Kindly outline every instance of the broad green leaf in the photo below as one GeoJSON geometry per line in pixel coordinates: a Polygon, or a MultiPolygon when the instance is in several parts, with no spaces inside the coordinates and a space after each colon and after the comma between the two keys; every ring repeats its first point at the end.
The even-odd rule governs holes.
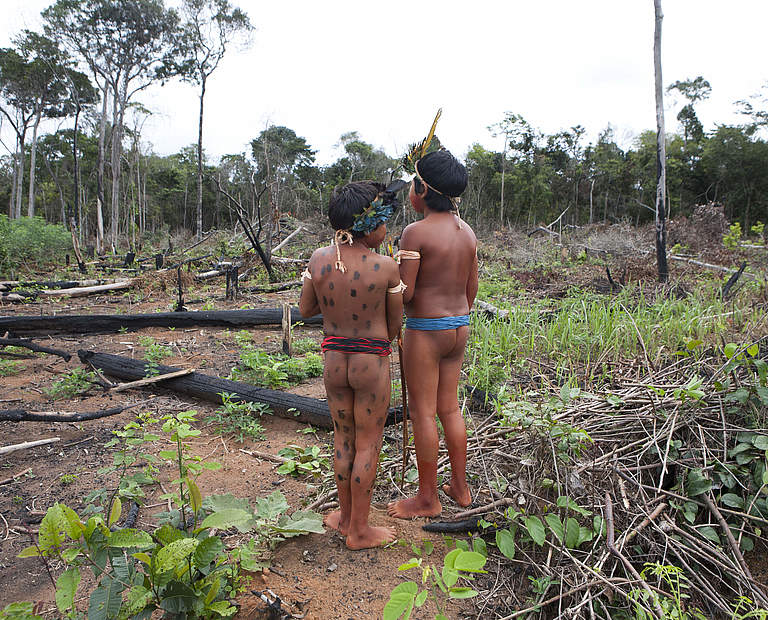
{"type": "Polygon", "coordinates": [[[130,528],[126,528],[115,531],[110,535],[108,543],[109,547],[124,548],[148,548],[153,546],[154,542],[149,533],[136,529],[130,528]]]}
{"type": "Polygon", "coordinates": [[[238,498],[230,493],[225,494],[214,494],[206,496],[202,503],[203,508],[211,512],[217,512],[225,509],[236,508],[241,509],[247,512],[252,512],[249,500],[244,498],[238,498]]]}
{"type": "Polygon", "coordinates": [[[202,496],[200,491],[198,487],[194,481],[187,476],[186,482],[189,490],[190,503],[193,513],[197,514],[197,513],[202,507],[202,496]]]}
{"type": "Polygon", "coordinates": [[[487,557],[487,547],[485,541],[481,537],[477,537],[473,539],[473,543],[472,547],[474,551],[480,554],[484,557],[487,557]]]}
{"type": "Polygon", "coordinates": [[[207,605],[211,603],[215,599],[217,595],[220,590],[222,583],[222,579],[215,579],[205,597],[204,602],[207,605]]]}
{"type": "Polygon", "coordinates": [[[68,525],[65,530],[70,539],[75,540],[79,540],[85,530],[85,526],[81,521],[77,514],[72,509],[65,505],[61,505],[62,513],[68,525]]]}
{"type": "Polygon", "coordinates": [[[256,498],[256,507],[255,514],[259,519],[274,520],[290,508],[283,494],[279,491],[274,491],[268,498],[256,498]]]}
{"type": "Polygon", "coordinates": [[[278,532],[290,535],[299,535],[309,533],[324,533],[325,531],[322,520],[322,516],[313,511],[297,511],[289,516],[282,516],[279,520],[277,524],[273,529],[278,532]]]}
{"type": "Polygon", "coordinates": [[[559,542],[563,543],[565,532],[565,528],[560,518],[557,514],[552,513],[548,513],[545,517],[547,524],[559,542]]]}
{"type": "Polygon", "coordinates": [[[36,546],[32,545],[25,548],[17,555],[18,558],[22,558],[39,557],[40,553],[36,546]]]}
{"type": "Polygon", "coordinates": [[[88,612],[88,620],[109,620],[116,617],[122,605],[122,600],[121,593],[124,587],[118,582],[106,575],[101,581],[99,585],[92,593],[90,597],[88,612]]]}
{"type": "Polygon", "coordinates": [[[411,558],[409,561],[400,565],[397,570],[399,571],[403,571],[411,569],[417,567],[421,565],[421,559],[417,558],[411,558]]]}
{"type": "Polygon", "coordinates": [[[424,541],[424,542],[422,547],[424,556],[428,556],[431,555],[434,549],[434,544],[430,541],[428,540],[424,541]]]}
{"type": "Polygon", "coordinates": [[[724,505],[742,510],[744,509],[745,504],[743,498],[733,493],[726,493],[721,497],[721,501],[724,505]]]}
{"type": "Polygon", "coordinates": [[[579,506],[574,500],[567,496],[559,496],[556,503],[558,507],[566,508],[573,511],[578,513],[585,517],[591,516],[592,512],[579,506]]]}
{"type": "Polygon", "coordinates": [[[712,487],[712,482],[702,474],[702,470],[697,468],[690,471],[688,474],[686,485],[687,495],[690,497],[694,497],[709,492],[712,487]]]}
{"type": "Polygon", "coordinates": [[[168,523],[164,523],[159,529],[155,531],[155,537],[164,547],[174,541],[185,537],[185,534],[168,523]]]}
{"type": "Polygon", "coordinates": [[[448,566],[444,566],[441,575],[445,585],[449,588],[455,585],[458,580],[458,571],[453,568],[448,566]]]}
{"type": "Polygon", "coordinates": [[[450,588],[448,593],[450,598],[458,599],[462,599],[471,598],[477,596],[478,592],[471,588],[465,587],[454,587],[450,588]]]}
{"type": "Polygon", "coordinates": [[[116,496],[113,501],[108,520],[108,525],[111,526],[119,520],[122,513],[122,503],[120,498],[116,496]]]}
{"type": "Polygon", "coordinates": [[[536,516],[527,516],[524,520],[524,525],[528,533],[537,545],[543,546],[546,535],[544,526],[541,520],[536,516]]]}
{"type": "Polygon", "coordinates": [[[746,351],[750,357],[755,357],[758,355],[759,351],[759,347],[758,343],[753,343],[753,344],[749,346],[746,350],[746,351]]]}
{"type": "Polygon", "coordinates": [[[566,523],[565,542],[566,547],[570,549],[574,549],[578,546],[579,534],[579,524],[577,520],[569,516],[566,523]]]}
{"type": "Polygon", "coordinates": [[[458,548],[451,550],[448,554],[447,553],[444,559],[444,567],[454,568],[455,559],[461,554],[462,550],[458,548]]]}
{"type": "Polygon", "coordinates": [[[240,509],[226,509],[214,513],[205,518],[201,525],[201,529],[208,528],[215,528],[221,530],[225,530],[240,525],[245,526],[253,520],[253,514],[240,509]]]}
{"type": "Polygon", "coordinates": [[[595,515],[593,518],[592,527],[593,531],[597,536],[602,537],[606,535],[606,524],[604,518],[600,515],[595,515]]]}
{"type": "Polygon", "coordinates": [[[699,340],[691,340],[686,343],[686,347],[688,351],[691,351],[696,348],[702,344],[703,344],[703,341],[699,340]]]}
{"type": "Polygon", "coordinates": [[[578,547],[585,542],[589,542],[589,541],[593,540],[595,534],[589,527],[580,526],[579,529],[578,541],[576,546],[578,547]]]}
{"type": "Polygon", "coordinates": [[[390,594],[390,599],[385,605],[383,612],[383,620],[398,620],[403,617],[407,620],[409,619],[413,608],[418,589],[417,583],[412,582],[404,582],[396,586],[390,594]]]}
{"type": "Polygon", "coordinates": [[[158,455],[163,459],[170,460],[174,460],[176,459],[178,455],[176,450],[163,450],[158,453],[158,455]]]}
{"type": "Polygon", "coordinates": [[[189,612],[193,610],[197,600],[197,596],[194,590],[184,583],[174,580],[168,584],[163,595],[159,606],[164,610],[173,614],[177,614],[186,616],[185,612],[189,612]]]}
{"type": "Polygon", "coordinates": [[[768,436],[762,435],[758,435],[751,441],[755,448],[763,451],[768,450],[768,436]]]}
{"type": "Polygon", "coordinates": [[[461,571],[475,573],[486,572],[482,570],[487,560],[487,558],[481,554],[473,551],[464,551],[457,556],[454,562],[454,568],[461,571]]]}
{"type": "Polygon", "coordinates": [[[131,556],[149,566],[151,563],[151,559],[150,557],[147,553],[143,552],[137,552],[133,554],[131,556]]]}
{"type": "Polygon", "coordinates": [[[142,585],[134,585],[129,592],[125,604],[121,610],[121,616],[123,613],[127,617],[135,616],[143,611],[152,600],[154,596],[153,592],[142,585]]]}
{"type": "Polygon", "coordinates": [[[193,538],[183,538],[173,542],[159,550],[156,557],[156,562],[157,566],[160,571],[165,571],[176,568],[181,560],[185,559],[192,554],[193,554],[200,541],[193,538]]]}
{"type": "Polygon", "coordinates": [[[73,607],[75,595],[82,576],[78,568],[70,568],[60,575],[56,582],[55,600],[58,610],[63,614],[73,607]]]}
{"type": "Polygon", "coordinates": [[[428,590],[424,590],[420,592],[419,593],[415,599],[415,606],[417,607],[421,607],[424,603],[426,600],[428,594],[428,590]]]}
{"type": "Polygon", "coordinates": [[[514,559],[515,553],[514,534],[508,529],[501,529],[496,531],[496,537],[495,535],[496,544],[502,554],[509,559],[514,559]]]}
{"type": "Polygon", "coordinates": [[[77,557],[81,555],[81,550],[77,547],[70,547],[62,550],[61,554],[64,561],[68,564],[72,563],[77,557]]]}
{"type": "Polygon", "coordinates": [[[760,401],[763,406],[768,406],[768,387],[762,386],[756,386],[756,393],[760,401]]]}
{"type": "Polygon", "coordinates": [[[211,604],[207,608],[218,614],[222,617],[229,617],[234,615],[237,611],[237,607],[230,605],[228,601],[218,601],[211,604]]]}
{"type": "Polygon", "coordinates": [[[719,536],[717,532],[713,527],[709,526],[705,526],[700,528],[697,528],[697,532],[705,538],[710,541],[720,546],[721,541],[719,536]]]}
{"type": "Polygon", "coordinates": [[[469,546],[467,541],[459,539],[455,541],[456,547],[458,549],[462,551],[469,551],[469,546]]]}
{"type": "Polygon", "coordinates": [[[738,346],[734,343],[727,343],[724,348],[724,353],[727,359],[731,359],[735,355],[738,350],[738,346]]]}
{"type": "MultiPolygon", "coordinates": [[[[742,536],[741,538],[740,545],[741,549],[746,552],[750,552],[754,550],[754,543],[753,539],[747,536],[742,536]]],[[[738,536],[738,533],[735,533],[735,536],[738,536]]]]}
{"type": "Polygon", "coordinates": [[[224,549],[224,545],[219,537],[212,536],[202,540],[196,548],[193,555],[193,562],[194,566],[201,570],[207,568],[224,549]]]}

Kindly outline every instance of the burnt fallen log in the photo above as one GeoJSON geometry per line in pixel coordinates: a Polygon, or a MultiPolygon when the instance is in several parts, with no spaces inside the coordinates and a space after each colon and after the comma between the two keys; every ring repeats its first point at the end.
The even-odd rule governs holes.
{"type": "Polygon", "coordinates": [[[0,421],[20,422],[25,421],[48,422],[77,422],[93,420],[111,416],[119,414],[127,410],[146,404],[150,400],[145,400],[140,402],[124,406],[91,412],[31,412],[21,409],[0,410],[0,421]]]}
{"type": "MultiPolygon", "coordinates": [[[[261,325],[282,325],[282,309],[263,308],[248,310],[175,312],[142,314],[82,315],[31,316],[12,316],[0,317],[0,333],[8,332],[15,336],[32,335],[36,336],[67,333],[116,333],[121,330],[132,331],[149,327],[212,327],[243,328],[261,325]]],[[[297,309],[291,308],[291,323],[302,322],[306,325],[322,325],[322,319],[320,315],[306,319],[302,318],[297,309]]]]}
{"type": "Polygon", "coordinates": [[[109,283],[103,280],[89,279],[91,280],[76,280],[54,281],[4,281],[0,282],[0,291],[9,291],[14,288],[53,289],[60,289],[81,287],[94,286],[109,283]]]}
{"type": "MultiPolygon", "coordinates": [[[[233,400],[238,401],[265,403],[270,406],[274,415],[331,430],[333,425],[328,406],[326,401],[264,388],[260,388],[244,383],[194,372],[183,376],[166,380],[159,387],[180,394],[209,401],[218,404],[222,403],[221,393],[236,394],[233,400]]],[[[143,361],[110,354],[79,350],[78,355],[82,362],[98,368],[104,373],[123,380],[136,380],[145,377],[147,373],[147,363],[143,361]]],[[[390,408],[385,425],[397,423],[401,418],[401,413],[398,409],[390,408]]],[[[166,374],[181,370],[175,367],[161,365],[153,367],[154,371],[166,374]]]]}
{"type": "Polygon", "coordinates": [[[71,360],[71,354],[67,352],[57,349],[34,344],[33,342],[24,339],[10,338],[0,338],[0,346],[13,346],[25,348],[31,351],[55,355],[61,357],[67,361],[71,360]]]}

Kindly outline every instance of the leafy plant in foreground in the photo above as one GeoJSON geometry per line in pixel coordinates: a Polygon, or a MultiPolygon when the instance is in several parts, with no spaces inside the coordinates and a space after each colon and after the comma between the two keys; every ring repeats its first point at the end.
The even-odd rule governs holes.
{"type": "Polygon", "coordinates": [[[291,474],[296,476],[312,474],[315,478],[321,476],[323,471],[329,468],[328,454],[322,454],[319,446],[311,446],[304,448],[293,444],[278,451],[278,456],[289,459],[278,467],[277,472],[281,474],[291,474]]]}
{"type": "Polygon", "coordinates": [[[96,380],[96,375],[91,371],[87,371],[81,368],[76,368],[63,376],[62,378],[53,382],[51,386],[47,388],[42,388],[44,393],[53,400],[72,398],[88,391],[96,380]]]}
{"type": "Polygon", "coordinates": [[[259,422],[260,416],[271,411],[267,404],[235,400],[236,394],[223,392],[218,394],[222,399],[222,405],[211,415],[203,419],[206,424],[214,423],[218,425],[217,430],[218,434],[233,434],[238,441],[242,443],[246,437],[258,440],[264,439],[264,428],[259,422]]]}
{"type": "MultiPolygon", "coordinates": [[[[418,583],[411,581],[401,583],[393,589],[383,611],[383,620],[409,619],[414,607],[421,607],[429,597],[434,601],[438,611],[434,620],[448,620],[443,609],[445,597],[456,599],[465,599],[477,596],[478,592],[470,587],[456,585],[460,579],[472,581],[475,574],[487,573],[483,568],[487,560],[483,545],[470,552],[465,541],[457,541],[457,547],[445,555],[442,569],[438,570],[433,564],[424,562],[424,557],[414,557],[399,567],[397,571],[405,571],[415,568],[421,568],[421,582],[425,587],[420,592],[418,583]]],[[[432,544],[428,541],[424,543],[424,549],[415,548],[419,556],[430,555],[432,551],[432,544]]]]}

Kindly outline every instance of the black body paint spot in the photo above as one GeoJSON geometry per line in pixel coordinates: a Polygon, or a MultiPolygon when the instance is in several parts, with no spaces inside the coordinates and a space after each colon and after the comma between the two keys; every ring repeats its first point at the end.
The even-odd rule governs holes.
{"type": "Polygon", "coordinates": [[[374,290],[375,288],[375,284],[373,283],[368,286],[368,291],[370,292],[374,290]]]}
{"type": "Polygon", "coordinates": [[[372,414],[372,410],[369,408],[367,408],[366,411],[367,411],[367,415],[371,415],[372,414]]]}
{"type": "Polygon", "coordinates": [[[345,433],[349,433],[350,431],[350,427],[346,425],[343,426],[343,430],[345,433]]]}
{"type": "Polygon", "coordinates": [[[365,310],[367,308],[367,304],[363,303],[365,304],[362,304],[362,310],[365,310]]]}
{"type": "Polygon", "coordinates": [[[326,270],[329,274],[332,270],[332,267],[330,263],[329,262],[326,266],[326,270]]]}
{"type": "Polygon", "coordinates": [[[338,329],[338,325],[336,323],[332,322],[332,326],[334,329],[338,329]]]}
{"type": "Polygon", "coordinates": [[[365,255],[362,256],[362,260],[364,263],[367,259],[367,256],[365,255]]]}
{"type": "Polygon", "coordinates": [[[343,410],[339,410],[338,413],[338,417],[341,419],[345,419],[345,413],[343,410]]]}
{"type": "Polygon", "coordinates": [[[370,463],[366,463],[364,467],[365,471],[369,471],[371,466],[371,464],[370,463]]]}
{"type": "Polygon", "coordinates": [[[356,476],[355,478],[355,482],[359,484],[361,481],[359,476],[356,476]]]}
{"type": "Polygon", "coordinates": [[[329,284],[329,288],[330,290],[334,290],[335,286],[333,282],[330,282],[329,284]]]}
{"type": "Polygon", "coordinates": [[[343,480],[343,476],[340,474],[337,475],[339,481],[342,481],[343,480]]]}
{"type": "Polygon", "coordinates": [[[371,327],[371,321],[369,320],[370,321],[366,321],[366,328],[370,329],[371,327]]]}
{"type": "Polygon", "coordinates": [[[321,275],[324,275],[326,270],[326,268],[324,265],[321,269],[321,275]]]}
{"type": "Polygon", "coordinates": [[[335,304],[335,303],[333,298],[332,298],[329,300],[329,304],[332,308],[335,304]]]}
{"type": "Polygon", "coordinates": [[[353,280],[359,280],[360,277],[360,273],[357,271],[355,271],[353,276],[353,280]]]}
{"type": "Polygon", "coordinates": [[[339,422],[334,420],[334,427],[337,432],[339,428],[339,422]]]}
{"type": "Polygon", "coordinates": [[[342,458],[342,454],[340,450],[336,450],[336,457],[337,459],[341,459],[342,458]]]}
{"type": "Polygon", "coordinates": [[[378,271],[380,268],[380,264],[376,263],[375,265],[374,263],[374,271],[378,271]]]}
{"type": "Polygon", "coordinates": [[[356,289],[351,289],[350,293],[351,297],[356,297],[357,293],[356,289]]]}
{"type": "Polygon", "coordinates": [[[328,304],[328,302],[326,296],[323,296],[323,304],[327,306],[328,304]]]}
{"type": "Polygon", "coordinates": [[[359,320],[358,319],[358,315],[353,313],[352,315],[352,319],[355,321],[359,320]]]}
{"type": "Polygon", "coordinates": [[[350,450],[349,441],[347,440],[345,440],[343,444],[343,448],[345,452],[348,452],[350,450]]]}
{"type": "Polygon", "coordinates": [[[377,398],[375,393],[371,393],[371,402],[374,403],[376,402],[376,398],[377,398]]]}

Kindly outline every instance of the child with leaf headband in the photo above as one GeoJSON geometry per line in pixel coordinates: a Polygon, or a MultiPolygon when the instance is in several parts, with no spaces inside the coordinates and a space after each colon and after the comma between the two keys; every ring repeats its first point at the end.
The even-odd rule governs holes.
{"type": "Polygon", "coordinates": [[[333,243],[314,252],[304,273],[299,309],[305,318],[322,312],[325,338],[322,345],[324,357],[324,379],[329,409],[334,425],[334,476],[338,489],[339,509],[326,516],[325,524],[346,536],[346,545],[354,550],[388,544],[396,537],[393,528],[371,526],[368,522],[371,497],[381,447],[383,430],[390,400],[390,342],[399,334],[402,318],[402,285],[397,264],[391,257],[372,252],[382,243],[386,234],[386,222],[397,207],[396,192],[404,186],[403,182],[389,187],[369,181],[349,183],[334,192],[329,203],[329,219],[335,231],[333,243]]]}
{"type": "Polygon", "coordinates": [[[466,477],[466,429],[457,398],[458,381],[469,331],[469,313],[473,305],[478,285],[477,240],[471,228],[458,215],[458,201],[468,182],[466,168],[447,151],[431,149],[438,113],[427,139],[413,149],[405,160],[413,165],[414,176],[409,197],[414,208],[424,218],[405,227],[400,240],[400,275],[406,286],[403,298],[406,315],[406,328],[403,340],[403,365],[408,388],[409,417],[412,423],[419,478],[419,488],[416,496],[391,503],[388,509],[389,515],[401,518],[437,516],[442,510],[437,484],[437,466],[439,439],[435,417],[440,419],[451,464],[451,481],[441,489],[461,506],[468,506],[472,500],[466,477]]]}

